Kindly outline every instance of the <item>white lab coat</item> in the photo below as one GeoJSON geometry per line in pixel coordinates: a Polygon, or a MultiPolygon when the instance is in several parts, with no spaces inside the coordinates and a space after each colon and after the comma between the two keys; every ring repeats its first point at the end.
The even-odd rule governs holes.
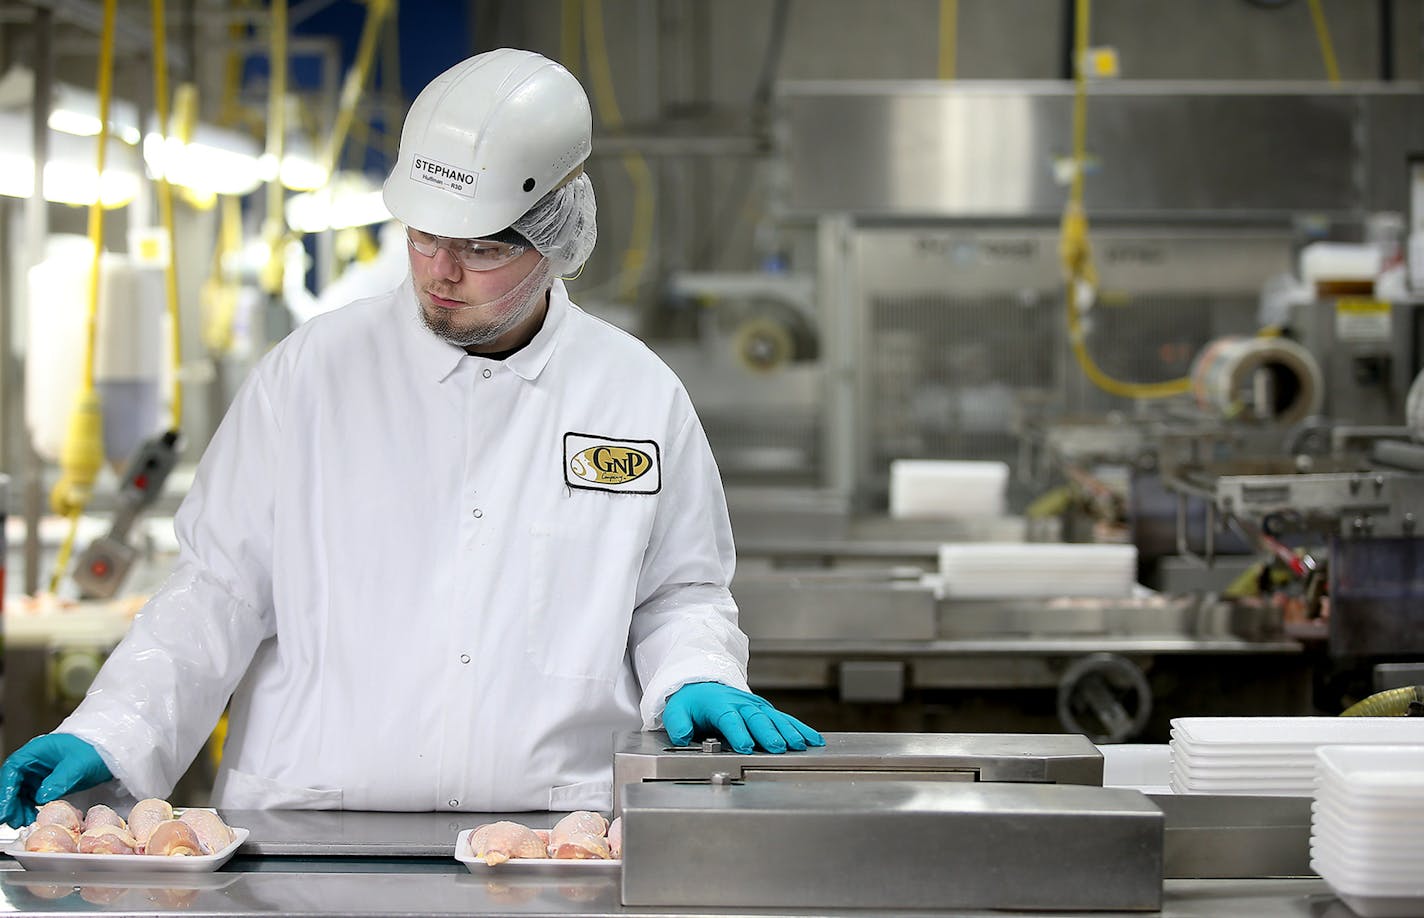
{"type": "Polygon", "coordinates": [[[746,689],[747,644],[729,591],[735,554],[719,474],[688,396],[676,377],[642,342],[579,310],[555,280],[545,324],[529,345],[503,362],[468,355],[423,328],[409,279],[396,291],[314,318],[275,347],[246,380],[207,451],[175,522],[181,549],[179,565],[102,669],[83,704],[58,728],[93,743],[124,788],[137,797],[166,795],[186,768],[232,695],[230,730],[213,800],[222,807],[489,811],[608,809],[611,803],[611,736],[615,731],[657,728],[666,696],[688,682],[715,680],[746,689]],[[609,485],[577,476],[601,442],[633,446],[657,465],[635,480],[609,485]]]}

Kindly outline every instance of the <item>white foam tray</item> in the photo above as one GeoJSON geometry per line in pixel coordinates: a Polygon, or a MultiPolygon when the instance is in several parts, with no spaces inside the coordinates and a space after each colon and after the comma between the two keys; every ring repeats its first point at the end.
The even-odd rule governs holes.
{"type": "Polygon", "coordinates": [[[1233,717],[1205,718],[1190,717],[1172,719],[1171,726],[1178,735],[1196,745],[1236,746],[1242,751],[1277,751],[1278,747],[1317,747],[1323,745],[1394,745],[1424,743],[1424,718],[1258,717],[1233,717]]]}
{"type": "Polygon", "coordinates": [[[3,853],[12,857],[27,870],[38,871],[78,873],[198,873],[216,871],[232,857],[249,836],[249,829],[231,826],[235,840],[222,850],[209,855],[183,856],[168,856],[31,852],[24,850],[23,838],[17,839],[4,849],[3,853]]]}

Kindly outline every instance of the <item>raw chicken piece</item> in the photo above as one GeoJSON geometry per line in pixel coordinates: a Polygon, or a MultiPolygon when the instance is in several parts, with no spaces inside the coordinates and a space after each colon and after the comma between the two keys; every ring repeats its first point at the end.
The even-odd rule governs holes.
{"type": "Polygon", "coordinates": [[[600,814],[589,811],[575,811],[562,818],[551,831],[549,845],[551,849],[557,849],[567,841],[572,834],[585,834],[600,837],[605,834],[608,826],[607,820],[600,814]]]}
{"type": "Polygon", "coordinates": [[[212,854],[225,848],[232,843],[236,836],[232,830],[214,811],[200,809],[188,809],[178,819],[192,827],[205,853],[212,854]]]}
{"type": "Polygon", "coordinates": [[[77,833],[83,830],[83,814],[71,804],[64,800],[54,800],[39,807],[34,824],[38,826],[49,825],[60,825],[77,833]]]}
{"type": "Polygon", "coordinates": [[[67,827],[53,823],[39,826],[29,833],[25,841],[25,850],[33,852],[54,853],[77,853],[77,834],[67,827]]]}
{"type": "Polygon", "coordinates": [[[87,832],[99,826],[107,825],[127,829],[125,821],[109,806],[102,804],[97,804],[90,807],[84,816],[83,825],[83,830],[87,832]]]}
{"type": "Polygon", "coordinates": [[[174,819],[170,819],[159,823],[153,830],[145,847],[145,854],[159,856],[199,856],[205,853],[197,836],[190,824],[174,819]]]}
{"type": "Polygon", "coordinates": [[[116,826],[105,824],[84,831],[78,838],[78,852],[86,854],[137,854],[138,843],[126,829],[116,826]]]}
{"type": "Polygon", "coordinates": [[[612,858],[621,858],[622,854],[623,830],[622,816],[614,819],[610,824],[607,831],[607,838],[612,858]]]}
{"type": "Polygon", "coordinates": [[[135,804],[129,815],[129,830],[142,848],[147,845],[150,836],[158,824],[175,818],[172,807],[167,801],[156,798],[148,798],[135,804]]]}
{"type": "Polygon", "coordinates": [[[492,866],[514,858],[548,858],[548,849],[535,833],[527,827],[510,821],[502,821],[479,826],[471,834],[469,841],[472,854],[492,866]]]}
{"type": "Polygon", "coordinates": [[[552,857],[559,859],[610,859],[611,855],[607,840],[603,836],[576,832],[567,834],[561,843],[551,848],[552,857]]]}

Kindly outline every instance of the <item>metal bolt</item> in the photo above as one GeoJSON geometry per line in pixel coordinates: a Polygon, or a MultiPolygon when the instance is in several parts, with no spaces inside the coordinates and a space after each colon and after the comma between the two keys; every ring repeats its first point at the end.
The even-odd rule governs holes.
{"type": "Polygon", "coordinates": [[[1410,512],[1406,512],[1403,517],[1402,522],[1402,528],[1405,534],[1412,534],[1416,526],[1416,519],[1414,513],[1410,512]]]}
{"type": "Polygon", "coordinates": [[[1362,483],[1360,477],[1352,477],[1349,483],[1349,489],[1351,494],[1358,494],[1362,483]]]}
{"type": "Polygon", "coordinates": [[[1385,478],[1381,475],[1376,475],[1373,479],[1374,488],[1377,494],[1383,490],[1385,483],[1385,478]]]}
{"type": "Polygon", "coordinates": [[[722,748],[721,740],[715,738],[709,738],[702,741],[700,745],[701,751],[705,753],[716,753],[721,752],[722,748]]]}
{"type": "Polygon", "coordinates": [[[714,786],[730,786],[733,782],[732,776],[728,773],[719,771],[712,774],[710,778],[710,783],[714,786]]]}

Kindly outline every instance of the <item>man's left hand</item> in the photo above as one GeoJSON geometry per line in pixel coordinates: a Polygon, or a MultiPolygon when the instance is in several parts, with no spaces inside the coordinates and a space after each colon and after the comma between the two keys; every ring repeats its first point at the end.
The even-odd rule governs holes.
{"type": "Polygon", "coordinates": [[[695,731],[717,731],[737,753],[750,753],[758,746],[770,753],[781,753],[789,749],[804,750],[809,746],[824,746],[824,739],[820,734],[795,718],[780,712],[759,696],[716,682],[701,682],[686,685],[667,698],[663,719],[669,738],[674,745],[688,745],[695,731]]]}

